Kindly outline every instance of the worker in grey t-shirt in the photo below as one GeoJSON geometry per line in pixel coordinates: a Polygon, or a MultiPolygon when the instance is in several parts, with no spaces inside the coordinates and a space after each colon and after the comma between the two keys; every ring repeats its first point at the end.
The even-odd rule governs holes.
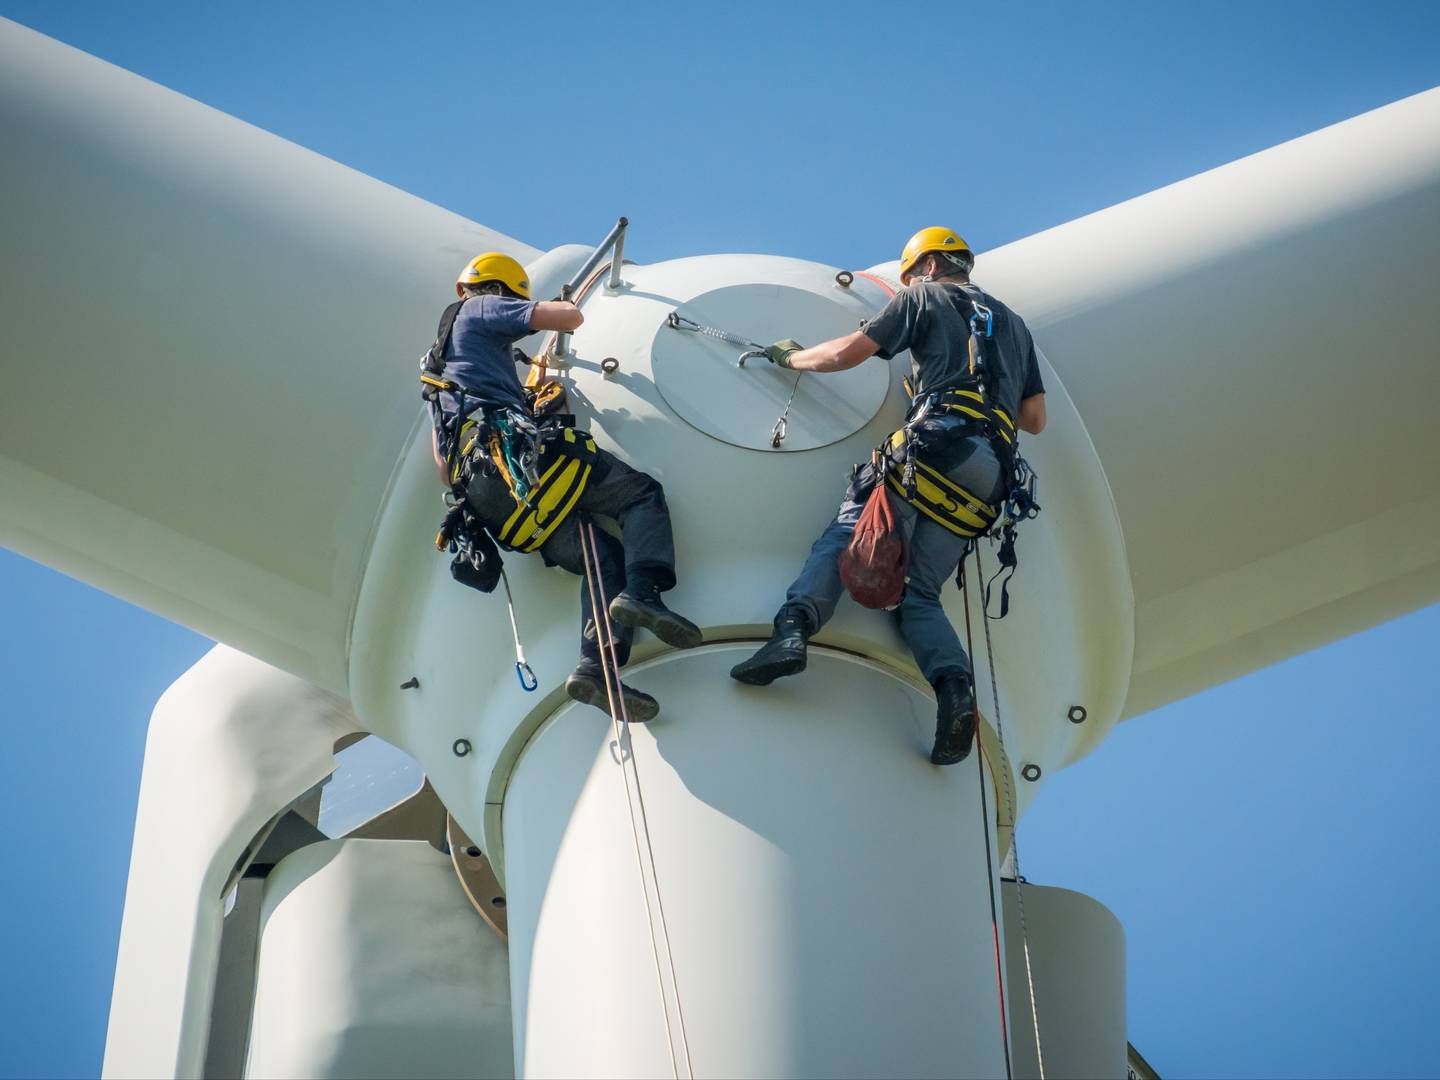
{"type": "MultiPolygon", "coordinates": [[[[1015,439],[1016,429],[1037,435],[1046,424],[1044,389],[1030,332],[1018,315],[968,281],[974,255],[952,230],[932,226],[915,234],[902,252],[900,277],[905,287],[861,330],[807,349],[788,339],[766,349],[768,359],[791,370],[823,373],[849,369],[876,355],[887,360],[908,348],[911,355],[912,410],[943,400],[947,391],[975,391],[977,382],[968,349],[977,304],[989,312],[984,395],[1015,439]]],[[[972,666],[939,601],[940,591],[955,571],[970,541],[923,515],[902,498],[894,505],[910,543],[905,592],[898,610],[901,632],[937,696],[937,729],[930,761],[940,765],[959,762],[969,755],[974,736],[974,684],[972,666]]],[[[838,564],[878,476],[869,465],[857,468],[837,515],[817,540],[776,617],[771,637],[751,658],[732,668],[732,678],[761,686],[805,669],[807,640],[828,621],[843,590],[838,564]]],[[[980,499],[996,504],[1005,498],[1011,479],[1001,462],[993,425],[966,410],[933,409],[913,429],[924,463],[980,499]]]]}

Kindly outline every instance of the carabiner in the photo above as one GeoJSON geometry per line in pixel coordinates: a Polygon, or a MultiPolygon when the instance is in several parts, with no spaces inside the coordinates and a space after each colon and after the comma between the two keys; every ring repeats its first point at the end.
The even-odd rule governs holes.
{"type": "Polygon", "coordinates": [[[772,431],[771,444],[772,448],[778,449],[788,433],[788,418],[782,415],[777,421],[772,431]]]}
{"type": "Polygon", "coordinates": [[[522,660],[517,660],[515,667],[517,678],[523,690],[527,692],[534,692],[538,687],[538,680],[528,663],[522,660]]]}

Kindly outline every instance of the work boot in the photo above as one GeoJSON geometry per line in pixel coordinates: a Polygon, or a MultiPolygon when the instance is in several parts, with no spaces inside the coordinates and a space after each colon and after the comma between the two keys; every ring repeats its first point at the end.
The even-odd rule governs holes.
{"type": "Polygon", "coordinates": [[[668,608],[662,601],[657,581],[652,575],[636,574],[634,582],[628,582],[625,588],[610,601],[608,609],[610,617],[614,622],[628,627],[648,630],[665,643],[680,649],[694,648],[702,643],[702,633],[696,625],[668,608]]]}
{"type": "Polygon", "coordinates": [[[777,615],[771,637],[753,656],[732,668],[731,677],[748,685],[765,686],[778,678],[799,673],[805,669],[807,661],[807,645],[810,632],[808,620],[800,610],[787,606],[777,615]]]}
{"type": "MultiPolygon", "coordinates": [[[[609,703],[602,668],[598,662],[583,658],[566,680],[565,689],[571,699],[597,708],[609,715],[609,703]]],[[[659,712],[659,704],[655,698],[630,686],[620,683],[624,704],[624,717],[633,722],[644,722],[655,718],[659,712]]]]}
{"type": "Polygon", "coordinates": [[[937,765],[949,765],[959,763],[967,758],[971,750],[975,733],[975,701],[973,691],[973,680],[967,675],[942,676],[935,684],[937,703],[936,738],[929,761],[937,765]]]}

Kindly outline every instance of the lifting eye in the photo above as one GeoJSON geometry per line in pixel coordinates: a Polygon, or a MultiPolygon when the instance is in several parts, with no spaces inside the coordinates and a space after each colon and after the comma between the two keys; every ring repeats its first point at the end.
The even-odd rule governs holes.
{"type": "Polygon", "coordinates": [[[853,283],[854,277],[853,272],[846,270],[841,270],[835,276],[835,281],[837,285],[843,288],[848,288],[853,283]]]}
{"type": "Polygon", "coordinates": [[[471,752],[472,746],[469,740],[464,738],[457,738],[452,745],[452,751],[456,757],[462,757],[466,756],[471,752]]]}
{"type": "Polygon", "coordinates": [[[1071,723],[1078,724],[1085,722],[1088,717],[1087,709],[1082,705],[1071,705],[1067,713],[1067,717],[1071,723]]]}
{"type": "Polygon", "coordinates": [[[607,376],[612,375],[619,369],[619,362],[617,358],[613,357],[607,357],[601,361],[600,367],[603,374],[607,376]]]}
{"type": "Polygon", "coordinates": [[[1023,779],[1029,782],[1035,782],[1041,777],[1042,773],[1041,767],[1035,764],[1031,763],[1022,767],[1021,771],[1021,775],[1023,779]]]}

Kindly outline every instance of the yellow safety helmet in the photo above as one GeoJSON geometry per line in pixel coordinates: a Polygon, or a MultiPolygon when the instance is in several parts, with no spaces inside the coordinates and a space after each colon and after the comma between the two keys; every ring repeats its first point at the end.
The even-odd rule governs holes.
{"type": "Polygon", "coordinates": [[[973,259],[973,254],[964,240],[955,231],[939,226],[934,226],[921,229],[915,233],[905,245],[900,258],[900,276],[903,283],[923,255],[932,252],[963,253],[973,259]]]}
{"type": "Polygon", "coordinates": [[[500,252],[488,252],[479,255],[466,264],[457,278],[456,286],[472,286],[489,281],[499,281],[524,299],[530,299],[530,285],[526,271],[516,259],[500,252]]]}

